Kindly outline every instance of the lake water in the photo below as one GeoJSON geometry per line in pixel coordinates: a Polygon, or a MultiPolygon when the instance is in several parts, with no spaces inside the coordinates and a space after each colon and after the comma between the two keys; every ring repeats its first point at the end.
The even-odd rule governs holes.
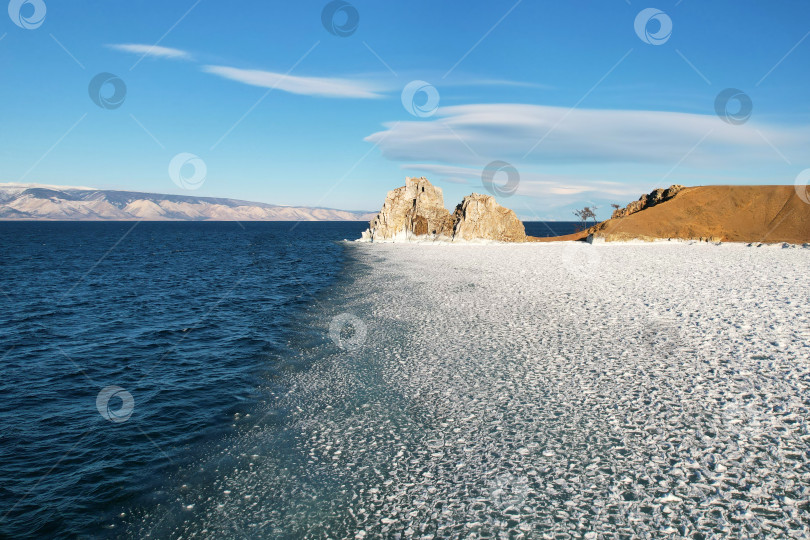
{"type": "MultiPolygon", "coordinates": [[[[285,387],[285,372],[307,370],[313,358],[301,357],[302,342],[325,339],[307,324],[330,299],[327,288],[345,278],[343,239],[357,239],[366,223],[140,223],[0,223],[0,299],[0,509],[0,536],[140,536],[193,519],[194,505],[178,502],[205,496],[204,484],[216,484],[251,456],[249,440],[253,433],[274,434],[273,451],[283,453],[286,413],[272,406],[273,395],[296,390],[285,387]]],[[[526,223],[527,233],[539,236],[574,233],[575,223],[526,223]]]]}

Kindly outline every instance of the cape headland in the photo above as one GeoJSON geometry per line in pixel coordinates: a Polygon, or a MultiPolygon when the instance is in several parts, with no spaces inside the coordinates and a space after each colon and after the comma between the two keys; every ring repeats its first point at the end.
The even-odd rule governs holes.
{"type": "Polygon", "coordinates": [[[691,240],[715,242],[782,243],[801,244],[810,243],[810,205],[803,200],[794,186],[710,186],[688,187],[674,185],[664,189],[657,189],[614,211],[610,219],[573,234],[558,237],[538,238],[526,235],[524,226],[513,211],[498,204],[493,196],[474,193],[465,197],[452,214],[445,208],[441,188],[434,186],[424,177],[412,178],[408,177],[405,185],[389,192],[380,211],[362,234],[361,241],[382,242],[424,241],[463,242],[540,242],[573,241],[607,242],[620,241],[691,240]]]}
{"type": "Polygon", "coordinates": [[[801,198],[796,188],[790,185],[740,186],[673,186],[666,190],[656,190],[622,209],[617,210],[610,219],[587,230],[585,235],[595,241],[655,240],[666,239],[700,240],[718,242],[769,243],[803,244],[810,242],[810,205],[801,198]]]}

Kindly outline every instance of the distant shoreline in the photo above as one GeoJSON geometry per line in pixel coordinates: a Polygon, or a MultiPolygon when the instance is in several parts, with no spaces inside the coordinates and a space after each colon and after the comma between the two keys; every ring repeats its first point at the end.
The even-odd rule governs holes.
{"type": "Polygon", "coordinates": [[[236,221],[368,221],[373,216],[373,212],[355,211],[318,207],[287,206],[225,198],[204,197],[112,190],[105,190],[32,184],[0,184],[0,220],[5,221],[236,221]]]}

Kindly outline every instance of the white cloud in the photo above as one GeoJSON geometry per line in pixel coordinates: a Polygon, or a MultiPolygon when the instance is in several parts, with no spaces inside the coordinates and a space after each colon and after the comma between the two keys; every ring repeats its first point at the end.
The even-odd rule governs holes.
{"type": "Polygon", "coordinates": [[[527,88],[548,90],[555,88],[551,85],[540,83],[534,83],[522,81],[517,81],[501,79],[471,78],[460,78],[456,80],[443,81],[438,85],[440,88],[458,86],[467,86],[472,87],[491,86],[510,87],[527,88]]]}
{"type": "MultiPolygon", "coordinates": [[[[202,65],[201,71],[248,85],[275,89],[296,94],[337,98],[348,98],[371,99],[381,98],[388,94],[399,94],[405,85],[400,81],[421,78],[417,75],[410,76],[400,73],[400,80],[394,80],[389,72],[380,72],[359,74],[350,78],[297,76],[264,70],[252,70],[220,65],[202,65]]],[[[108,48],[147,57],[191,61],[196,60],[188,51],[155,45],[129,43],[127,44],[107,44],[108,48]]],[[[492,86],[546,89],[551,88],[543,84],[499,79],[479,78],[461,76],[447,81],[442,81],[441,88],[457,86],[462,87],[479,87],[492,86]]],[[[437,73],[435,79],[441,78],[437,73]]]]}
{"type": "Polygon", "coordinates": [[[187,52],[182,50],[154,45],[140,44],[110,44],[108,47],[116,50],[157,58],[185,60],[191,60],[192,56],[187,52]]]}
{"type": "Polygon", "coordinates": [[[782,163],[782,159],[774,147],[790,158],[807,155],[808,129],[770,127],[750,122],[744,125],[729,125],[715,115],[654,111],[570,109],[566,108],[519,104],[473,104],[440,108],[435,116],[425,121],[408,121],[386,124],[387,129],[368,136],[366,141],[378,144],[384,157],[397,161],[426,161],[453,165],[462,164],[482,166],[494,159],[509,161],[516,166],[527,163],[560,164],[647,163],[676,165],[682,161],[684,165],[727,168],[745,163],[782,163]]]}
{"type": "MultiPolygon", "coordinates": [[[[472,191],[483,192],[482,173],[486,165],[495,160],[506,161],[516,168],[521,178],[513,199],[508,199],[508,205],[529,219],[538,219],[531,209],[540,207],[563,219],[570,219],[570,209],[578,205],[595,204],[607,212],[611,202],[625,204],[654,189],[677,183],[688,185],[724,184],[790,184],[795,176],[795,164],[810,161],[810,126],[789,127],[760,124],[752,120],[743,125],[729,125],[713,114],[706,115],[655,111],[605,110],[572,109],[522,104],[474,104],[441,108],[429,119],[386,124],[386,130],[369,135],[365,140],[378,145],[384,157],[396,161],[413,175],[424,175],[434,181],[468,185],[472,191]]],[[[495,183],[507,183],[504,171],[495,177],[495,183]]]]}
{"type": "MultiPolygon", "coordinates": [[[[604,196],[630,197],[639,195],[645,188],[635,184],[630,185],[590,178],[582,175],[564,174],[548,174],[522,170],[520,174],[520,180],[515,194],[536,198],[544,198],[554,196],[570,196],[599,193],[604,196]]],[[[424,175],[433,181],[440,181],[469,185],[475,190],[483,193],[485,189],[482,180],[482,169],[476,168],[436,164],[414,163],[402,165],[400,169],[413,171],[420,176],[424,175]]],[[[506,182],[507,178],[496,175],[493,181],[497,184],[506,182]]]]}
{"type": "Polygon", "coordinates": [[[355,80],[339,78],[307,77],[288,75],[274,72],[259,70],[248,70],[225,66],[217,66],[207,65],[202,68],[205,72],[217,75],[224,78],[259,87],[272,88],[296,94],[341,98],[351,98],[372,99],[382,97],[378,88],[367,82],[355,80]]]}
{"type": "Polygon", "coordinates": [[[416,172],[420,176],[427,176],[432,179],[440,179],[446,182],[461,184],[474,184],[476,179],[480,180],[481,170],[472,168],[433,164],[413,163],[410,164],[405,164],[400,167],[403,170],[411,170],[416,172]]]}

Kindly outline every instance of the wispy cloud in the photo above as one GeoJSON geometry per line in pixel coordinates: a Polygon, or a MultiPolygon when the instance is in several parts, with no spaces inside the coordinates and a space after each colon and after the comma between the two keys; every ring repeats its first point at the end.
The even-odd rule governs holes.
{"type": "MultiPolygon", "coordinates": [[[[677,183],[700,185],[715,183],[791,183],[796,172],[786,171],[786,156],[795,163],[810,160],[807,142],[810,138],[810,125],[786,126],[749,122],[743,125],[729,125],[715,115],[656,111],[571,109],[525,104],[474,104],[440,108],[431,119],[386,124],[386,129],[370,135],[364,140],[378,145],[384,157],[401,163],[400,167],[415,175],[424,175],[440,183],[463,184],[483,193],[482,172],[492,161],[503,160],[515,167],[520,179],[515,194],[541,201],[545,208],[562,208],[587,202],[607,207],[610,202],[626,203],[655,188],[677,183]]],[[[529,204],[516,199],[511,203],[518,212],[529,204]]],[[[506,181],[505,173],[498,173],[494,182],[506,181]]]]}
{"type": "Polygon", "coordinates": [[[620,110],[571,110],[566,108],[521,104],[474,104],[441,108],[430,121],[409,121],[387,124],[386,129],[368,136],[365,140],[377,144],[385,157],[397,161],[481,166],[495,159],[510,161],[516,166],[521,163],[564,164],[674,164],[687,157],[684,165],[726,168],[752,162],[760,164],[778,163],[782,160],[762,135],[785,154],[807,157],[806,141],[810,132],[807,127],[793,128],[748,124],[740,126],[727,124],[716,116],[673,112],[620,110]]]}
{"type": "MultiPolygon", "coordinates": [[[[521,167],[519,182],[514,194],[519,197],[509,199],[499,198],[499,202],[515,210],[520,218],[527,221],[560,219],[565,220],[573,219],[571,211],[586,204],[599,208],[599,217],[609,217],[611,203],[626,204],[659,185],[646,179],[619,182],[611,181],[600,175],[549,173],[538,172],[521,167]],[[539,214],[534,210],[540,207],[544,208],[543,214],[539,214]]],[[[456,193],[464,195],[470,192],[488,194],[482,180],[482,170],[478,168],[425,163],[411,163],[400,165],[401,170],[412,171],[411,175],[427,176],[432,182],[449,190],[448,184],[462,184],[466,187],[453,187],[456,193]]],[[[495,175],[494,181],[496,185],[505,183],[508,178],[495,175]]],[[[445,197],[445,203],[453,203],[453,197],[445,197]]]]}
{"type": "MultiPolygon", "coordinates": [[[[200,69],[204,72],[241,83],[259,87],[276,89],[295,94],[336,98],[375,99],[400,94],[406,81],[418,79],[439,80],[440,76],[436,74],[432,77],[423,72],[401,73],[399,78],[392,78],[389,72],[379,72],[359,74],[346,77],[323,77],[287,75],[278,72],[256,69],[244,69],[231,66],[217,65],[202,65],[200,69]]],[[[161,59],[193,61],[197,59],[188,51],[156,45],[126,43],[124,44],[107,44],[108,48],[145,57],[161,59]]],[[[545,89],[552,88],[544,84],[460,75],[440,83],[439,88],[462,87],[485,87],[489,86],[545,89]]]]}
{"type": "Polygon", "coordinates": [[[181,60],[192,60],[192,55],[186,51],[178,49],[154,45],[142,44],[109,44],[108,47],[112,49],[148,57],[181,60]]]}
{"type": "Polygon", "coordinates": [[[415,171],[420,176],[426,175],[435,180],[441,180],[447,182],[459,184],[473,184],[480,178],[481,172],[479,169],[473,169],[466,167],[434,164],[416,163],[402,164],[400,169],[415,171]]]}
{"type": "Polygon", "coordinates": [[[231,80],[250,85],[267,88],[273,88],[295,94],[340,98],[349,98],[372,99],[383,97],[378,88],[371,83],[359,80],[340,78],[310,77],[287,75],[275,72],[259,70],[248,70],[225,66],[206,65],[202,67],[203,71],[231,80]]]}
{"type": "Polygon", "coordinates": [[[450,79],[446,81],[442,81],[439,87],[452,87],[457,86],[462,87],[466,86],[471,87],[483,87],[488,86],[526,88],[537,89],[554,89],[552,85],[541,83],[535,83],[520,81],[501,79],[474,78],[468,77],[464,78],[450,79]]]}
{"type": "MultiPolygon", "coordinates": [[[[630,196],[640,193],[640,188],[634,185],[626,185],[618,183],[595,179],[581,175],[539,173],[525,170],[520,173],[520,181],[515,194],[537,198],[543,198],[551,196],[568,196],[597,193],[613,196],[630,196]]],[[[478,168],[419,163],[403,164],[400,169],[414,171],[420,175],[425,175],[433,180],[468,185],[480,192],[484,189],[482,181],[482,170],[478,168]]],[[[494,181],[498,182],[497,175],[494,181]]]]}
{"type": "MultiPolygon", "coordinates": [[[[383,92],[389,89],[378,80],[366,77],[347,78],[298,76],[263,70],[252,70],[220,65],[203,65],[200,69],[204,72],[237,82],[254,86],[275,89],[295,94],[336,98],[374,99],[383,97],[383,92]]],[[[112,49],[153,58],[194,61],[193,55],[184,50],[154,45],[131,44],[110,44],[106,46],[112,49]]]]}

